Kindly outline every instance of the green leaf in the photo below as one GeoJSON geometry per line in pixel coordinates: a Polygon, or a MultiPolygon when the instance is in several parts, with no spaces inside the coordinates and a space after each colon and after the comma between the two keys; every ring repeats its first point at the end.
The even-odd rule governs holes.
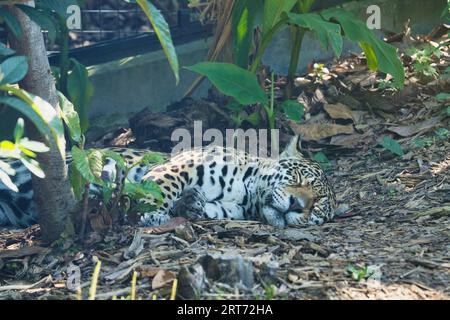
{"type": "Polygon", "coordinates": [[[258,82],[255,74],[230,63],[206,62],[201,62],[187,68],[187,69],[204,75],[217,87],[217,89],[226,95],[231,96],[241,104],[246,105],[257,103],[261,103],[265,104],[268,102],[267,97],[264,91],[260,86],[258,82]]]}
{"type": "Polygon", "coordinates": [[[4,61],[0,65],[0,85],[17,83],[19,81],[26,75],[28,71],[28,67],[27,58],[24,56],[13,56],[4,61]]]}
{"type": "Polygon", "coordinates": [[[43,29],[48,31],[48,38],[53,45],[56,39],[57,27],[57,23],[52,17],[52,16],[45,13],[33,7],[26,5],[16,4],[16,7],[18,7],[33,21],[43,29]]]}
{"type": "Polygon", "coordinates": [[[0,169],[4,171],[4,172],[10,176],[13,176],[17,173],[16,172],[12,166],[8,163],[1,160],[0,161],[0,169]]]}
{"type": "Polygon", "coordinates": [[[402,88],[404,84],[405,76],[403,65],[397,54],[397,49],[393,46],[376,37],[374,33],[368,29],[366,24],[362,21],[358,19],[351,13],[339,8],[331,8],[321,12],[321,15],[327,20],[335,19],[341,26],[346,38],[359,44],[365,53],[368,61],[368,66],[386,73],[391,74],[394,78],[395,83],[397,87],[402,88]]]}
{"type": "Polygon", "coordinates": [[[0,91],[8,92],[20,98],[20,100],[12,97],[0,97],[0,102],[9,105],[25,115],[34,123],[37,128],[44,136],[47,139],[53,138],[57,145],[61,155],[65,155],[65,147],[64,128],[60,116],[56,111],[49,103],[37,96],[35,96],[21,89],[8,85],[0,85],[0,91]]]}
{"type": "Polygon", "coordinates": [[[261,117],[259,113],[260,112],[253,112],[244,118],[243,120],[247,121],[254,126],[258,126],[261,122],[261,117]]]}
{"type": "Polygon", "coordinates": [[[384,136],[382,140],[378,143],[386,149],[395,154],[399,156],[403,156],[404,154],[404,152],[400,144],[399,143],[388,136],[384,136]]]}
{"type": "Polygon", "coordinates": [[[68,128],[71,139],[76,143],[80,143],[81,139],[81,131],[80,122],[78,114],[75,110],[73,105],[62,93],[58,91],[57,93],[59,97],[61,112],[61,116],[68,128]]]}
{"type": "Polygon", "coordinates": [[[101,150],[93,149],[92,149],[87,152],[88,154],[88,159],[90,171],[96,179],[94,180],[96,181],[101,178],[104,163],[103,160],[103,153],[101,150]]]}
{"type": "Polygon", "coordinates": [[[7,47],[2,43],[0,41],[0,56],[9,56],[14,54],[15,52],[15,51],[7,47]]]}
{"type": "Polygon", "coordinates": [[[281,18],[283,12],[287,13],[291,11],[295,4],[296,4],[297,0],[265,0],[264,3],[263,26],[262,27],[262,37],[266,36],[267,34],[275,25],[281,18]]]}
{"type": "Polygon", "coordinates": [[[301,14],[291,13],[287,14],[290,22],[304,28],[308,29],[316,34],[319,40],[325,48],[331,47],[338,58],[341,55],[343,46],[343,40],[341,34],[341,27],[337,24],[329,22],[324,20],[321,15],[313,13],[305,13],[301,14]]]}
{"type": "Polygon", "coordinates": [[[67,83],[67,90],[70,100],[72,101],[79,118],[81,133],[85,133],[89,126],[89,119],[88,110],[93,93],[94,88],[90,79],[89,80],[88,72],[85,66],[73,59],[71,59],[72,64],[72,68],[68,76],[67,83]]]}
{"type": "Polygon", "coordinates": [[[78,0],[36,0],[36,8],[44,9],[48,11],[54,12],[60,17],[64,19],[68,18],[67,8],[72,5],[79,5],[79,4],[78,0]]]}
{"type": "Polygon", "coordinates": [[[126,169],[126,165],[124,160],[122,156],[119,154],[111,150],[105,149],[106,150],[101,150],[103,155],[103,161],[105,161],[107,157],[115,161],[118,168],[122,170],[124,170],[126,169]]]}
{"type": "Polygon", "coordinates": [[[41,178],[45,178],[45,174],[42,169],[41,169],[39,164],[36,160],[28,158],[29,157],[23,156],[20,159],[20,160],[28,170],[38,177],[41,178]]]}
{"type": "Polygon", "coordinates": [[[125,181],[123,192],[126,195],[135,200],[138,200],[144,198],[155,198],[158,202],[162,202],[163,200],[161,191],[159,187],[155,182],[151,181],[145,181],[141,183],[137,183],[125,181]]]}
{"type": "Polygon", "coordinates": [[[161,164],[165,161],[163,156],[157,153],[153,152],[148,152],[150,153],[146,153],[138,163],[141,164],[143,164],[147,166],[153,164],[161,164]]]}
{"type": "Polygon", "coordinates": [[[435,133],[438,138],[438,139],[443,140],[448,140],[450,133],[448,129],[444,128],[439,128],[435,130],[435,133]]]}
{"type": "MultiPolygon", "coordinates": [[[[3,170],[1,166],[0,167],[0,182],[2,183],[8,188],[15,192],[19,192],[19,190],[15,184],[12,181],[8,174],[3,170]]],[[[6,162],[0,161],[0,166],[1,164],[6,162]]]]}
{"type": "Polygon", "coordinates": [[[234,3],[232,15],[233,40],[234,60],[237,65],[243,68],[248,68],[248,60],[252,44],[255,16],[260,5],[259,0],[241,0],[234,3]]]}
{"type": "Polygon", "coordinates": [[[24,132],[24,122],[23,118],[18,118],[14,131],[14,140],[16,144],[18,143],[23,136],[24,132]]]}
{"type": "Polygon", "coordinates": [[[287,100],[282,102],[281,106],[284,112],[289,119],[295,121],[299,122],[302,118],[304,113],[304,105],[295,100],[287,100]]]}
{"type": "Polygon", "coordinates": [[[0,7],[0,16],[6,24],[8,28],[18,40],[19,39],[21,38],[23,33],[22,29],[18,21],[17,20],[8,10],[4,9],[4,7],[0,7]]]}
{"type": "Polygon", "coordinates": [[[446,93],[442,92],[436,95],[436,99],[439,101],[445,101],[450,99],[450,93],[446,93]]]}
{"type": "Polygon", "coordinates": [[[239,103],[238,102],[233,100],[226,104],[225,107],[226,108],[233,111],[240,111],[242,110],[244,106],[239,103]]]}
{"type": "Polygon", "coordinates": [[[35,152],[42,153],[47,152],[50,150],[49,149],[44,143],[36,141],[29,140],[28,138],[22,138],[19,143],[20,147],[22,147],[35,152]]]}
{"type": "Polygon", "coordinates": [[[21,100],[17,98],[13,97],[0,97],[0,103],[11,106],[12,107],[21,113],[25,115],[28,119],[32,121],[35,126],[36,126],[40,133],[47,137],[51,135],[51,131],[47,123],[41,118],[39,114],[34,111],[28,104],[21,100]]]}
{"type": "Polygon", "coordinates": [[[178,58],[172,40],[169,27],[166,21],[161,13],[150,1],[146,0],[137,0],[133,1],[129,0],[125,0],[126,2],[133,3],[138,3],[146,15],[150,22],[158,38],[171,67],[176,79],[177,85],[179,81],[179,67],[178,58]]]}
{"type": "Polygon", "coordinates": [[[329,160],[323,152],[318,152],[314,155],[313,159],[320,164],[320,165],[324,170],[328,170],[331,169],[332,166],[329,160]]]}
{"type": "Polygon", "coordinates": [[[73,146],[71,150],[72,157],[73,161],[75,167],[83,178],[88,182],[92,182],[96,181],[96,177],[94,175],[91,171],[91,169],[89,161],[88,152],[80,149],[77,146],[73,146]]]}
{"type": "Polygon", "coordinates": [[[450,106],[447,106],[443,111],[443,115],[449,117],[450,115],[450,106]]]}
{"type": "Polygon", "coordinates": [[[76,166],[74,162],[72,162],[69,166],[69,179],[76,198],[81,201],[83,195],[85,191],[85,186],[87,182],[87,180],[82,177],[76,166]]]}

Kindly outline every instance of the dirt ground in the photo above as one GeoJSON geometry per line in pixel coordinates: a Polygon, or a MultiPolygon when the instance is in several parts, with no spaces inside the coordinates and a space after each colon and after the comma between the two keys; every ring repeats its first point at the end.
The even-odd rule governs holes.
{"type": "MultiPolygon", "coordinates": [[[[436,80],[423,83],[408,72],[406,87],[398,93],[378,88],[376,74],[347,60],[334,65],[330,71],[340,75],[319,86],[299,78],[299,97],[307,109],[307,120],[299,125],[282,118],[280,127],[288,127],[305,138],[305,151],[311,155],[323,152],[330,160],[322,163],[336,192],[339,202],[348,208],[346,213],[321,226],[280,230],[254,221],[206,221],[193,223],[177,218],[158,228],[141,228],[117,225],[105,232],[91,232],[83,244],[63,239],[49,248],[41,246],[38,225],[24,230],[0,230],[0,299],[88,299],[90,287],[95,283],[94,268],[101,262],[96,290],[96,299],[130,298],[134,287],[137,299],[199,298],[206,299],[450,299],[450,167],[449,116],[441,112],[448,104],[435,98],[437,93],[448,88],[448,78],[442,83],[436,80]],[[403,149],[399,155],[379,145],[383,136],[393,137],[403,149]]],[[[448,67],[448,52],[440,66],[442,70],[448,67]]]]}
{"type": "MultiPolygon", "coordinates": [[[[352,210],[345,216],[323,226],[280,230],[255,222],[225,222],[210,221],[193,224],[182,220],[158,229],[146,229],[135,237],[135,228],[123,227],[110,232],[102,238],[91,234],[90,243],[84,248],[67,242],[68,248],[47,249],[39,246],[37,226],[23,231],[3,231],[0,237],[0,247],[9,251],[0,251],[1,284],[0,298],[43,299],[77,298],[77,293],[67,290],[68,266],[74,264],[80,267],[84,299],[87,295],[96,259],[102,260],[97,299],[110,299],[114,296],[127,296],[130,292],[132,272],[137,271],[137,296],[148,300],[155,294],[159,298],[168,298],[174,278],[178,278],[179,289],[192,281],[181,275],[182,266],[194,266],[201,256],[211,255],[213,260],[224,259],[216,265],[229,271],[222,283],[211,281],[199,295],[204,298],[217,299],[265,298],[286,299],[450,299],[450,257],[449,180],[450,160],[447,144],[437,155],[433,165],[421,173],[409,161],[383,160],[369,156],[364,160],[353,161],[349,159],[339,161],[339,169],[334,171],[331,178],[341,201],[347,201],[352,210]],[[358,280],[352,277],[351,266],[358,270],[369,267],[368,271],[358,280]],[[233,256],[237,254],[252,262],[249,266],[233,256]],[[134,237],[142,242],[143,247],[130,245],[134,237]],[[403,187],[397,192],[388,191],[390,185],[403,187]],[[246,279],[248,268],[253,273],[254,281],[246,279]],[[249,289],[241,285],[247,281],[251,281],[249,289]],[[229,260],[220,257],[231,256],[229,260]]],[[[188,272],[191,277],[203,278],[194,272],[188,272]]],[[[210,260],[207,265],[215,265],[210,260]]]]}

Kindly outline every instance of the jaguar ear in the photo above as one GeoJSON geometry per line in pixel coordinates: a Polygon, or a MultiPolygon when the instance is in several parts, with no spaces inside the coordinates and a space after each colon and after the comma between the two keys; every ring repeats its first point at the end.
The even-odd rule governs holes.
{"type": "Polygon", "coordinates": [[[303,154],[301,152],[301,142],[300,135],[297,135],[293,137],[285,148],[280,157],[283,158],[294,158],[292,157],[299,158],[303,158],[303,154]]]}

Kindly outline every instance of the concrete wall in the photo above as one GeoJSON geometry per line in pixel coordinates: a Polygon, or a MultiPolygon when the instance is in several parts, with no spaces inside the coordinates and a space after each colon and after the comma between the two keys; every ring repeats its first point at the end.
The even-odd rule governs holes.
{"type": "MultiPolygon", "coordinates": [[[[209,41],[199,40],[176,47],[180,66],[180,80],[177,86],[171,69],[162,51],[153,52],[89,67],[89,74],[95,89],[90,110],[91,121],[90,136],[94,137],[111,128],[121,125],[128,125],[128,117],[146,107],[150,107],[156,111],[161,111],[168,105],[181,99],[197,76],[193,73],[182,68],[184,66],[189,66],[204,60],[208,49],[209,41]]],[[[205,96],[210,85],[208,81],[204,81],[194,95],[199,96],[205,96]]]]}

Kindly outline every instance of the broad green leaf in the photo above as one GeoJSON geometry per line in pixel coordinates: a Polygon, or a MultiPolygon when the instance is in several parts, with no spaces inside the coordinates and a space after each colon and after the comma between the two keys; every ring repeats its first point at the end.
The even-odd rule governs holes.
{"type": "Polygon", "coordinates": [[[29,140],[28,138],[22,138],[19,143],[20,146],[32,151],[40,153],[47,152],[49,151],[49,149],[44,143],[36,141],[29,140]]]}
{"type": "Polygon", "coordinates": [[[32,121],[35,126],[36,126],[40,133],[46,137],[48,137],[51,135],[51,131],[49,127],[45,121],[41,118],[39,114],[34,111],[28,104],[21,100],[15,97],[0,97],[0,103],[8,105],[26,116],[30,120],[32,121]]]}
{"type": "Polygon", "coordinates": [[[23,118],[18,118],[14,131],[14,140],[16,144],[18,143],[23,136],[24,132],[24,122],[23,118]]]}
{"type": "Polygon", "coordinates": [[[186,68],[188,69],[206,76],[217,88],[220,91],[226,95],[231,96],[241,104],[246,105],[257,103],[267,104],[267,97],[264,91],[260,86],[258,82],[255,74],[232,64],[215,62],[202,62],[186,68]]]}
{"type": "Polygon", "coordinates": [[[146,153],[139,162],[140,163],[141,163],[148,166],[148,165],[155,164],[161,164],[164,162],[164,158],[160,154],[153,152],[148,152],[150,153],[146,153]]]}
{"type": "Polygon", "coordinates": [[[103,161],[103,154],[101,150],[94,149],[90,149],[88,153],[88,160],[91,173],[95,176],[96,180],[101,178],[103,167],[104,162],[103,161]]]}
{"type": "Polygon", "coordinates": [[[69,166],[69,179],[76,198],[80,201],[85,191],[85,186],[87,182],[81,175],[76,166],[74,162],[72,162],[69,166]]]}
{"type": "Polygon", "coordinates": [[[242,110],[244,106],[239,103],[236,101],[233,100],[231,101],[225,105],[225,109],[226,108],[233,111],[238,111],[242,110]]]}
{"type": "Polygon", "coordinates": [[[232,15],[233,38],[234,52],[234,60],[237,65],[243,68],[248,68],[248,59],[252,44],[254,25],[254,19],[260,4],[259,0],[241,0],[234,3],[232,15]]]}
{"type": "Polygon", "coordinates": [[[450,93],[446,93],[442,92],[436,95],[436,99],[439,101],[445,101],[450,99],[450,93]]]}
{"type": "MultiPolygon", "coordinates": [[[[15,192],[19,192],[19,190],[15,184],[12,181],[8,174],[5,171],[4,172],[0,166],[0,182],[2,183],[8,188],[15,192]]],[[[1,160],[0,162],[1,164],[1,160]]]]}
{"type": "Polygon", "coordinates": [[[325,170],[329,170],[331,168],[331,164],[329,160],[323,152],[318,152],[314,155],[313,159],[319,163],[321,167],[325,170]]]}
{"type": "Polygon", "coordinates": [[[333,8],[322,11],[322,16],[327,20],[335,19],[341,26],[344,32],[345,37],[352,41],[357,42],[362,48],[366,55],[368,62],[368,66],[386,73],[391,74],[394,78],[395,83],[397,87],[402,88],[404,84],[405,76],[403,65],[398,56],[396,48],[380,39],[370,30],[369,30],[364,22],[358,19],[351,13],[339,8],[333,8]]]}
{"type": "Polygon", "coordinates": [[[82,150],[77,147],[78,146],[73,146],[71,150],[71,153],[73,161],[75,167],[83,178],[88,182],[92,182],[96,181],[96,177],[94,175],[91,171],[88,154],[87,151],[82,150]]]}
{"type": "Polygon", "coordinates": [[[26,148],[20,145],[17,146],[20,151],[26,156],[30,157],[31,158],[36,158],[37,154],[30,150],[29,150],[26,148]]]}
{"type": "Polygon", "coordinates": [[[395,154],[399,156],[403,156],[404,154],[404,152],[400,144],[396,141],[388,136],[384,136],[382,140],[378,143],[386,149],[395,154]]]}
{"type": "Polygon", "coordinates": [[[106,158],[109,158],[115,161],[118,168],[122,170],[124,170],[126,169],[126,165],[124,160],[122,156],[114,151],[105,149],[106,150],[101,150],[101,151],[103,155],[103,160],[104,162],[106,158]]]}
{"type": "Polygon", "coordinates": [[[68,14],[67,10],[69,6],[74,5],[80,5],[80,3],[76,0],[36,0],[36,8],[44,9],[48,11],[54,12],[60,17],[64,19],[68,17],[68,14]]]}
{"type": "Polygon", "coordinates": [[[323,19],[319,14],[311,13],[295,14],[297,13],[287,13],[290,22],[304,28],[306,28],[315,33],[317,37],[322,44],[326,48],[331,47],[338,58],[341,55],[343,46],[343,40],[341,34],[341,27],[337,24],[329,22],[323,19]]]}
{"type": "Polygon", "coordinates": [[[7,56],[12,55],[16,52],[15,51],[7,47],[2,43],[0,41],[0,56],[7,56]]]}
{"type": "Polygon", "coordinates": [[[0,161],[0,169],[4,171],[4,172],[10,176],[13,176],[17,173],[16,172],[12,166],[8,163],[1,160],[0,161]]]}
{"type": "Polygon", "coordinates": [[[72,68],[68,76],[67,83],[67,90],[69,97],[78,113],[79,121],[80,123],[81,133],[85,133],[89,126],[89,122],[88,109],[90,104],[91,98],[93,94],[94,88],[91,81],[88,76],[88,72],[84,65],[80,64],[77,60],[71,59],[72,64],[72,68]]]}
{"type": "Polygon", "coordinates": [[[22,79],[26,75],[28,71],[28,67],[27,58],[24,56],[13,56],[4,61],[0,65],[0,85],[7,84],[12,84],[16,83],[22,79]]]}
{"type": "Polygon", "coordinates": [[[137,183],[126,181],[124,185],[123,193],[133,199],[136,200],[144,198],[153,198],[160,202],[163,200],[160,188],[155,182],[151,181],[145,181],[141,183],[137,183]]]}
{"type": "Polygon", "coordinates": [[[26,5],[17,4],[16,7],[18,7],[27,15],[28,15],[31,20],[41,27],[41,29],[47,30],[48,34],[48,38],[53,45],[56,39],[57,27],[57,23],[52,17],[52,16],[45,13],[33,7],[26,5]]]}
{"type": "Polygon", "coordinates": [[[59,114],[56,111],[49,103],[37,96],[35,96],[21,89],[8,85],[0,85],[0,91],[8,92],[20,98],[20,101],[12,97],[0,97],[0,102],[4,103],[14,108],[28,117],[36,126],[39,131],[48,139],[53,138],[57,145],[61,155],[65,155],[65,146],[64,129],[62,121],[59,114]]]}
{"type": "Polygon", "coordinates": [[[20,159],[20,160],[28,170],[38,177],[41,178],[45,178],[45,174],[42,169],[41,169],[39,164],[36,160],[26,157],[27,156],[22,156],[20,159]]]}
{"type": "Polygon", "coordinates": [[[175,48],[173,44],[171,36],[169,27],[166,21],[161,13],[150,1],[146,0],[125,0],[126,2],[139,4],[139,5],[146,15],[150,22],[157,36],[171,67],[176,79],[177,85],[179,81],[179,64],[178,59],[175,48]]]}
{"type": "Polygon", "coordinates": [[[281,105],[282,108],[287,117],[291,120],[299,122],[302,118],[304,113],[304,105],[295,100],[285,100],[281,105]]]}
{"type": "Polygon", "coordinates": [[[62,93],[58,91],[59,101],[60,101],[61,115],[68,128],[70,136],[72,140],[78,143],[81,141],[81,133],[80,122],[78,114],[75,110],[73,105],[62,93]]]}
{"type": "Polygon", "coordinates": [[[246,116],[244,120],[247,121],[254,126],[258,126],[261,122],[261,117],[259,113],[260,112],[254,112],[246,116]]]}
{"type": "Polygon", "coordinates": [[[19,23],[15,17],[7,10],[3,7],[0,7],[0,16],[4,22],[5,22],[8,27],[8,28],[13,34],[16,38],[20,39],[22,36],[23,32],[21,27],[19,23]]]}
{"type": "Polygon", "coordinates": [[[295,4],[296,4],[297,0],[265,0],[264,3],[264,11],[263,18],[262,33],[262,37],[266,36],[267,34],[275,25],[281,18],[283,12],[287,13],[291,11],[295,4]]]}

